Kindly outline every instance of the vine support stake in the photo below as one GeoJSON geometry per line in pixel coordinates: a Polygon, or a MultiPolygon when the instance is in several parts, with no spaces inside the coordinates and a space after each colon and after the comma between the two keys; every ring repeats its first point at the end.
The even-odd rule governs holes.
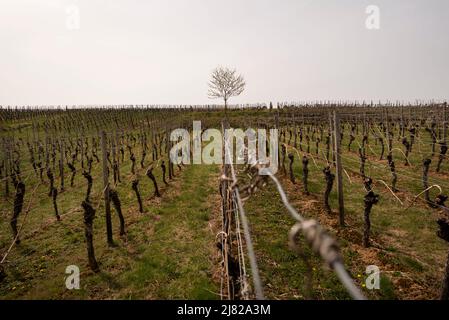
{"type": "Polygon", "coordinates": [[[112,246],[113,244],[112,225],[110,205],[109,192],[109,178],[107,156],[106,139],[106,135],[105,131],[101,131],[101,140],[103,167],[103,183],[104,191],[105,211],[106,223],[107,239],[108,245],[112,246]]]}
{"type": "Polygon", "coordinates": [[[340,226],[345,226],[344,213],[344,208],[343,187],[342,166],[340,152],[341,143],[340,138],[340,118],[338,113],[334,109],[333,114],[334,126],[333,124],[334,140],[335,144],[334,146],[336,165],[337,190],[338,197],[339,211],[339,216],[340,226]]]}

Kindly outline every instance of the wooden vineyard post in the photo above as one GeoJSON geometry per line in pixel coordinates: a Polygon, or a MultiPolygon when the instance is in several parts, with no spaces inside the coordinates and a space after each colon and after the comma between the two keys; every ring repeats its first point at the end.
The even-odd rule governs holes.
{"type": "MultiPolygon", "coordinates": [[[[275,118],[275,124],[278,137],[278,141],[280,142],[280,138],[279,117],[279,104],[277,104],[277,108],[275,118]]],[[[277,154],[277,159],[280,159],[280,150],[278,146],[277,150],[278,156],[277,154]]],[[[271,154],[271,149],[270,152],[271,154]]]]}
{"type": "Polygon", "coordinates": [[[112,150],[111,154],[112,158],[112,168],[113,174],[114,188],[117,184],[118,179],[117,174],[117,165],[118,167],[116,160],[116,145],[114,136],[111,133],[111,144],[112,150]]]}
{"type": "Polygon", "coordinates": [[[403,105],[401,105],[401,129],[400,138],[401,140],[404,136],[404,114],[403,105]]]}
{"type": "Polygon", "coordinates": [[[447,127],[446,126],[446,112],[447,104],[446,101],[443,105],[443,135],[442,140],[445,145],[447,141],[446,138],[447,127]]]}
{"type": "MultiPolygon", "coordinates": [[[[332,146],[332,162],[334,167],[336,166],[335,159],[335,134],[332,134],[330,139],[330,143],[332,146]]],[[[332,132],[334,132],[333,123],[333,114],[329,113],[329,130],[332,132]]]]}
{"type": "Polygon", "coordinates": [[[60,188],[61,192],[64,191],[64,158],[65,146],[65,142],[64,138],[60,140],[60,167],[59,165],[60,170],[60,174],[61,186],[60,188]]]}
{"type": "Polygon", "coordinates": [[[294,131],[294,147],[297,148],[297,122],[296,124],[295,114],[293,114],[294,131]]]}
{"type": "MultiPolygon", "coordinates": [[[[439,230],[437,232],[437,236],[445,241],[449,242],[449,211],[446,206],[444,202],[447,200],[447,196],[441,195],[436,198],[436,204],[446,208],[444,210],[444,214],[436,221],[439,226],[439,230]]],[[[440,300],[449,300],[449,253],[447,257],[443,282],[440,294],[440,300]]]]}
{"type": "Polygon", "coordinates": [[[9,157],[8,146],[6,140],[7,139],[3,139],[4,149],[4,156],[5,174],[5,180],[4,178],[5,184],[5,198],[8,198],[9,196],[9,178],[8,174],[9,166],[9,157]]]}
{"type": "Polygon", "coordinates": [[[84,135],[81,135],[81,166],[84,170],[84,135]]]}
{"type": "Polygon", "coordinates": [[[82,206],[84,210],[85,237],[87,246],[88,259],[90,268],[94,272],[100,272],[99,267],[95,257],[93,242],[93,221],[95,217],[95,210],[88,201],[83,201],[82,206]]]}
{"type": "Polygon", "coordinates": [[[449,300],[449,254],[448,254],[446,262],[445,270],[445,274],[443,282],[443,286],[441,290],[440,296],[440,300],[449,300]]]}
{"type": "Polygon", "coordinates": [[[103,158],[103,180],[105,207],[106,224],[107,238],[108,245],[113,246],[112,226],[110,206],[109,193],[109,178],[107,158],[106,137],[105,131],[102,131],[101,134],[102,160],[103,158]]]}
{"type": "Polygon", "coordinates": [[[334,123],[333,127],[334,135],[334,139],[335,145],[334,147],[336,163],[336,167],[337,189],[338,196],[339,212],[339,216],[340,226],[345,226],[344,217],[344,206],[343,189],[342,172],[342,168],[340,152],[340,120],[339,115],[335,110],[333,114],[334,123]]]}
{"type": "Polygon", "coordinates": [[[363,136],[367,135],[368,130],[367,129],[366,113],[367,112],[364,112],[363,117],[363,136]]]}
{"type": "Polygon", "coordinates": [[[48,168],[49,164],[49,159],[48,142],[47,129],[45,129],[45,168],[48,168]]]}
{"type": "Polygon", "coordinates": [[[390,155],[392,151],[391,152],[392,146],[390,135],[389,118],[388,111],[386,111],[386,132],[387,144],[388,154],[390,155]]]}
{"type": "Polygon", "coordinates": [[[174,171],[173,164],[170,158],[170,130],[168,126],[166,126],[165,133],[166,137],[165,146],[165,152],[167,153],[168,163],[169,174],[169,178],[171,181],[174,177],[174,171]]]}

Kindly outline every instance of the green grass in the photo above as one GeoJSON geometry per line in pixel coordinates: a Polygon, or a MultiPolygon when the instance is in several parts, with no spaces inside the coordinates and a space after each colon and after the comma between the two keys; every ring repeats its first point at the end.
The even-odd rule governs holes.
{"type": "Polygon", "coordinates": [[[185,174],[182,187],[184,191],[172,201],[159,209],[157,213],[161,218],[154,226],[154,233],[148,246],[142,255],[141,260],[128,272],[124,273],[123,278],[128,280],[132,291],[129,298],[145,298],[149,286],[151,298],[164,299],[210,299],[217,298],[217,288],[211,279],[212,269],[211,254],[213,247],[213,236],[207,227],[207,223],[211,218],[210,204],[207,200],[208,196],[212,191],[204,182],[212,172],[217,174],[217,167],[192,165],[185,174]]]}
{"type": "MultiPolygon", "coordinates": [[[[402,161],[396,158],[396,167],[398,174],[398,187],[401,191],[398,195],[405,205],[400,204],[378,179],[390,182],[389,170],[385,160],[380,161],[372,155],[366,165],[366,173],[375,180],[374,191],[380,194],[380,202],[371,210],[371,237],[374,243],[371,248],[362,248],[363,220],[363,199],[365,193],[360,177],[353,173],[360,169],[354,141],[351,153],[343,146],[343,166],[351,176],[351,182],[345,174],[343,178],[346,221],[349,225],[341,231],[338,222],[338,204],[335,181],[330,197],[330,204],[334,214],[330,216],[324,213],[322,196],[326,187],[322,170],[327,163],[323,160],[324,143],[320,143],[321,155],[315,155],[315,145],[311,144],[311,154],[309,154],[309,185],[310,197],[302,193],[302,165],[298,160],[298,154],[293,150],[296,185],[292,185],[287,177],[281,179],[292,203],[305,216],[317,219],[340,243],[345,264],[352,275],[360,275],[362,285],[366,266],[372,264],[380,266],[382,276],[381,289],[376,291],[364,290],[365,294],[371,299],[384,299],[437,298],[439,291],[447,248],[447,244],[436,236],[437,226],[436,221],[437,211],[431,209],[420,200],[410,207],[411,199],[422,190],[420,157],[429,154],[430,146],[417,141],[415,147],[420,143],[420,154],[412,152],[411,161],[413,166],[404,166],[402,161]],[[408,290],[412,282],[418,289],[414,291],[408,290]],[[401,271],[400,276],[392,277],[395,271],[401,271]]],[[[267,296],[273,298],[291,298],[302,299],[304,290],[305,266],[301,259],[287,261],[284,257],[288,255],[287,234],[294,222],[283,207],[275,189],[270,184],[265,190],[260,191],[247,202],[247,209],[250,217],[256,249],[260,256],[259,261],[262,277],[270,285],[267,290],[267,296]]],[[[332,273],[322,266],[322,261],[316,257],[313,264],[317,269],[314,274],[315,287],[315,297],[326,299],[344,299],[348,297],[332,273]]],[[[441,182],[442,189],[446,192],[448,183],[443,174],[436,174],[433,166],[429,174],[431,183],[441,182]]],[[[380,147],[371,139],[371,147],[376,153],[380,147]]],[[[445,160],[443,172],[447,172],[449,164],[445,160]]],[[[401,147],[400,143],[394,139],[394,147],[401,147]]],[[[303,242],[304,252],[309,253],[307,245],[303,242]]],[[[342,146],[347,144],[348,130],[342,146]]],[[[437,194],[433,190],[431,197],[437,194]]],[[[360,134],[357,139],[361,140],[360,134]]]]}
{"type": "MultiPolygon", "coordinates": [[[[93,172],[94,180],[92,202],[99,205],[94,225],[94,244],[101,272],[95,275],[88,269],[81,209],[80,205],[85,195],[86,181],[78,170],[73,188],[69,186],[69,171],[65,171],[66,191],[58,196],[58,204],[63,220],[55,223],[47,182],[39,186],[33,195],[32,189],[39,182],[33,171],[23,175],[27,186],[25,205],[31,204],[31,209],[22,233],[22,244],[13,248],[6,262],[7,279],[0,284],[0,297],[4,299],[42,298],[61,299],[218,299],[219,285],[214,278],[214,271],[219,267],[214,258],[216,251],[214,242],[215,234],[209,225],[214,218],[213,213],[219,205],[210,198],[217,193],[218,178],[220,174],[218,166],[186,166],[167,187],[163,186],[160,167],[153,170],[163,195],[161,199],[153,199],[153,186],[136,161],[145,211],[144,215],[138,212],[136,199],[129,183],[131,179],[129,155],[126,151],[125,161],[120,167],[123,181],[117,187],[125,217],[127,233],[125,239],[118,236],[118,219],[112,208],[115,247],[111,248],[106,245],[104,210],[102,199],[101,164],[94,163],[93,172]],[[81,290],[68,291],[64,286],[65,267],[72,264],[81,266],[81,290]]],[[[365,194],[360,177],[355,174],[359,169],[357,147],[362,135],[357,136],[351,151],[346,150],[350,131],[346,130],[342,144],[343,166],[351,177],[343,176],[347,227],[341,230],[338,225],[336,188],[331,192],[330,203],[333,213],[329,216],[323,212],[322,197],[325,186],[322,170],[326,164],[321,151],[317,157],[312,141],[309,165],[309,197],[302,193],[301,173],[302,167],[295,152],[294,172],[297,182],[294,186],[285,177],[281,179],[292,203],[305,217],[317,219],[339,242],[345,265],[359,286],[363,287],[366,265],[377,264],[381,270],[381,289],[377,291],[362,290],[371,299],[437,298],[448,245],[436,236],[436,212],[419,200],[413,206],[408,207],[414,196],[422,190],[421,173],[421,161],[431,153],[427,133],[421,131],[410,157],[412,166],[405,166],[401,152],[394,151],[398,179],[399,197],[404,204],[400,204],[379,180],[390,184],[391,175],[385,160],[379,160],[380,147],[371,136],[365,172],[375,180],[374,191],[380,194],[380,202],[373,207],[371,214],[373,247],[364,249],[361,242],[363,227],[363,198],[365,194]]],[[[350,298],[332,271],[303,243],[302,249],[310,261],[312,268],[313,289],[309,296],[306,290],[307,265],[287,245],[287,235],[294,222],[287,213],[275,189],[271,184],[251,197],[245,204],[251,228],[254,245],[266,296],[275,299],[346,299],[350,298]]],[[[11,241],[9,222],[13,198],[12,194],[7,200],[0,203],[0,251],[5,252],[11,241]]],[[[443,162],[442,173],[435,173],[438,149],[432,160],[429,183],[440,183],[444,194],[448,192],[447,176],[449,161],[443,162]]],[[[27,150],[22,152],[24,169],[29,169],[28,154],[27,150]]],[[[404,150],[399,140],[394,137],[394,147],[404,150]]],[[[233,116],[237,118],[247,115],[244,111],[236,111],[233,116]]],[[[140,150],[136,145],[135,153],[140,161],[140,150]]],[[[23,211],[18,224],[25,218],[23,211]]],[[[152,154],[147,154],[147,166],[152,154]]],[[[437,191],[432,189],[431,196],[435,196],[437,191]]]]}
{"type": "Polygon", "coordinates": [[[310,260],[312,266],[313,290],[311,296],[307,296],[306,287],[307,266],[288,246],[288,232],[294,223],[282,205],[280,198],[275,191],[275,187],[271,185],[253,196],[246,202],[245,206],[251,226],[255,250],[258,256],[258,263],[267,298],[272,299],[346,299],[350,298],[333,273],[326,268],[322,268],[322,262],[315,257],[307,245],[302,246],[302,250],[310,260]]]}
{"type": "MultiPolygon", "coordinates": [[[[216,299],[217,285],[212,279],[211,275],[215,267],[213,262],[214,246],[214,235],[208,227],[213,205],[207,198],[214,191],[210,185],[203,183],[218,175],[218,166],[197,166],[191,165],[184,168],[169,185],[168,189],[162,188],[163,196],[158,204],[146,196],[152,191],[143,184],[139,187],[146,199],[144,205],[147,212],[143,215],[137,212],[137,204],[129,198],[131,194],[121,193],[122,205],[127,226],[127,236],[123,240],[118,237],[118,220],[113,211],[113,222],[116,247],[110,248],[106,244],[103,214],[100,205],[95,223],[94,245],[101,272],[97,274],[92,273],[88,267],[81,213],[66,216],[60,223],[52,223],[49,227],[38,232],[31,239],[24,239],[21,245],[16,246],[8,257],[7,271],[8,277],[0,286],[0,296],[5,299],[29,298],[34,299],[110,298],[121,299],[163,299],[167,298],[182,299],[216,299]],[[66,290],[64,281],[66,265],[77,264],[81,271],[81,290],[66,290]]],[[[82,197],[83,192],[78,193],[74,192],[71,197],[63,197],[65,203],[76,202],[77,197],[82,197]]]]}

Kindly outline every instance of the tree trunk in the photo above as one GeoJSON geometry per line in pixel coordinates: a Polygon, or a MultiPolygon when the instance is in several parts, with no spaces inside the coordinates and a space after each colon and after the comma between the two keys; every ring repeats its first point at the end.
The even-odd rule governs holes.
{"type": "Polygon", "coordinates": [[[84,212],[85,237],[87,246],[88,259],[90,268],[94,272],[99,272],[99,268],[95,256],[93,242],[93,220],[95,216],[95,211],[89,203],[83,200],[82,205],[84,212]]]}
{"type": "Polygon", "coordinates": [[[225,108],[225,116],[227,120],[227,98],[224,98],[225,108]]]}
{"type": "Polygon", "coordinates": [[[441,291],[440,298],[442,300],[449,300],[449,253],[447,259],[446,263],[445,274],[443,282],[443,286],[441,291]]]}

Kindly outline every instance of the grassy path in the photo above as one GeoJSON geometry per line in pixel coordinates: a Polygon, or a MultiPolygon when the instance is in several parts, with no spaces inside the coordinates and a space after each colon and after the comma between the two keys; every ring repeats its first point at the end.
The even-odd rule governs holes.
{"type": "Polygon", "coordinates": [[[199,166],[193,165],[188,167],[181,185],[182,191],[177,197],[159,209],[157,213],[161,218],[154,226],[154,233],[151,238],[152,240],[133,270],[124,274],[123,278],[130,282],[132,292],[128,297],[133,298],[182,299],[215,299],[218,291],[217,286],[212,280],[212,276],[214,267],[211,259],[214,252],[214,235],[209,224],[213,208],[209,196],[215,192],[209,182],[212,176],[217,176],[218,168],[214,166],[199,166]]]}
{"type": "MultiPolygon", "coordinates": [[[[362,247],[363,220],[363,193],[361,178],[352,174],[352,183],[345,181],[345,207],[347,227],[341,230],[338,223],[337,201],[335,185],[330,198],[332,214],[327,214],[323,206],[323,196],[325,184],[321,169],[325,166],[320,160],[316,168],[311,161],[309,167],[309,185],[310,195],[304,195],[301,177],[302,168],[296,158],[294,168],[297,184],[292,184],[288,178],[279,173],[279,177],[293,206],[306,217],[317,219],[330,234],[334,235],[340,244],[345,265],[361,287],[364,283],[366,265],[376,265],[381,269],[380,290],[363,290],[369,299],[434,299],[438,297],[447,249],[447,245],[436,236],[437,227],[436,220],[438,213],[428,208],[425,204],[418,203],[404,211],[405,206],[401,206],[385,191],[381,193],[381,203],[373,208],[371,216],[372,227],[371,232],[372,247],[366,248],[362,247]]],[[[246,208],[251,225],[254,244],[267,297],[277,299],[305,299],[305,264],[289,249],[287,235],[294,222],[288,215],[274,186],[270,183],[267,187],[259,191],[246,202],[246,208]]],[[[304,252],[309,255],[313,270],[313,297],[317,299],[348,299],[349,297],[337,279],[334,273],[323,266],[322,260],[310,252],[308,246],[303,245],[304,252]]],[[[399,195],[403,199],[407,194],[402,191],[399,195]]],[[[383,191],[378,185],[375,192],[383,191]]]]}
{"type": "MultiPolygon", "coordinates": [[[[218,297],[219,285],[213,279],[217,266],[213,224],[217,193],[215,181],[219,175],[219,168],[215,166],[191,166],[183,167],[182,173],[177,170],[176,177],[168,187],[161,187],[162,198],[152,198],[152,190],[144,185],[141,189],[144,200],[145,214],[139,213],[132,191],[124,189],[120,192],[127,233],[125,237],[118,237],[118,219],[113,211],[114,240],[117,246],[113,248],[108,247],[106,243],[103,208],[99,208],[94,224],[94,243],[96,255],[101,270],[98,274],[91,272],[88,267],[81,212],[76,212],[65,217],[61,223],[53,223],[33,236],[27,239],[11,253],[7,270],[8,277],[0,285],[0,298],[5,299],[166,299],[213,299],[218,297]],[[68,290],[65,286],[65,270],[68,265],[77,265],[80,269],[80,290],[68,290]]],[[[80,205],[78,199],[75,195],[65,199],[67,207],[76,208],[80,205]]],[[[41,213],[34,211],[36,216],[41,213]]]]}

